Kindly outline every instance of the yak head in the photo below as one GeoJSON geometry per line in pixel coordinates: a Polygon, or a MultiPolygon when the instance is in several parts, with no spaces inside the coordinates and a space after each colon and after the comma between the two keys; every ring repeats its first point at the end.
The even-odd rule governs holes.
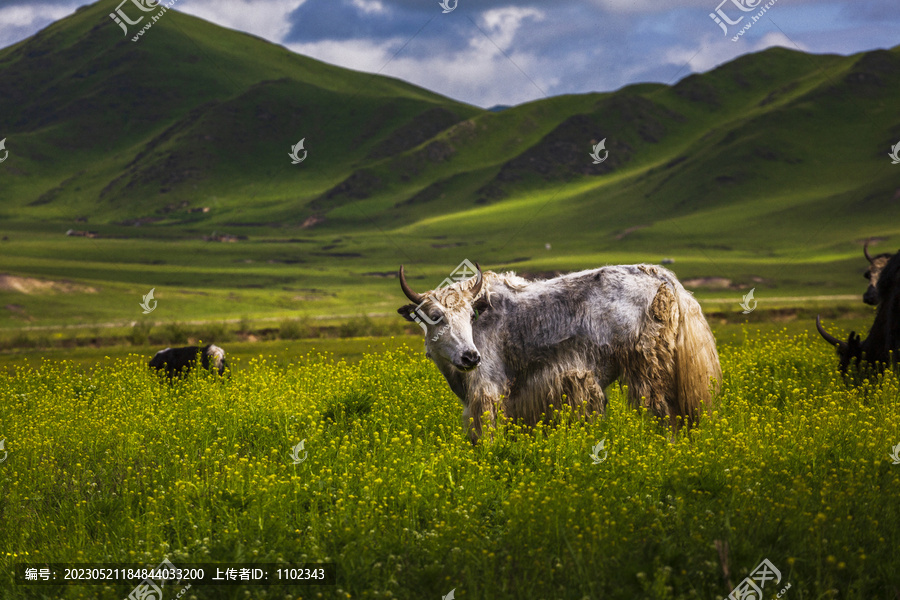
{"type": "Polygon", "coordinates": [[[867,248],[869,243],[868,239],[864,245],[864,255],[869,262],[869,267],[863,276],[869,281],[869,285],[863,296],[863,301],[867,304],[874,306],[878,305],[880,298],[878,291],[878,282],[882,271],[893,255],[886,253],[880,254],[873,257],[869,255],[867,248]]]}
{"type": "Polygon", "coordinates": [[[487,309],[486,289],[482,295],[483,276],[480,267],[476,262],[477,275],[467,280],[419,294],[411,289],[406,281],[403,266],[400,267],[399,276],[402,291],[412,303],[399,308],[397,312],[409,321],[418,323],[426,333],[425,343],[426,355],[442,369],[450,367],[458,371],[465,372],[475,369],[481,361],[481,356],[473,341],[473,325],[479,314],[487,309]]]}
{"type": "Polygon", "coordinates": [[[842,341],[827,332],[821,324],[819,316],[817,314],[816,325],[817,329],[825,340],[836,347],[840,360],[840,370],[842,374],[846,374],[852,359],[856,359],[858,365],[862,359],[863,353],[860,336],[854,332],[851,332],[847,342],[842,341]]]}
{"type": "Polygon", "coordinates": [[[159,369],[163,368],[166,364],[167,360],[170,360],[171,348],[167,348],[159,351],[154,356],[149,363],[149,367],[159,369]]]}

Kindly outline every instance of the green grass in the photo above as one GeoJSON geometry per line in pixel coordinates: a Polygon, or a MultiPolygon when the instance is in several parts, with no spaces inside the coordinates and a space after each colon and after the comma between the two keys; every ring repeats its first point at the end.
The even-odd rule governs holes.
{"type": "MultiPolygon", "coordinates": [[[[723,290],[695,288],[699,298],[733,298],[735,311],[742,296],[753,287],[760,303],[769,297],[836,295],[861,295],[867,285],[861,276],[866,263],[857,244],[846,244],[837,249],[784,247],[761,254],[745,250],[724,252],[717,249],[661,246],[656,249],[592,248],[578,237],[553,243],[551,251],[543,247],[545,237],[534,231],[484,244],[464,234],[448,238],[455,249],[433,248],[449,242],[432,236],[430,246],[399,250],[381,233],[328,238],[306,243],[256,239],[230,244],[196,240],[112,239],[88,239],[5,230],[9,241],[1,242],[0,273],[79,284],[72,290],[24,294],[14,290],[0,290],[0,330],[39,326],[143,321],[220,320],[244,317],[275,319],[394,312],[404,301],[394,274],[400,264],[406,264],[411,284],[421,290],[437,287],[464,258],[480,262],[484,269],[548,272],[641,262],[658,263],[663,257],[672,256],[677,262],[669,267],[682,279],[712,276],[729,278],[738,289],[723,290]],[[139,303],[152,287],[159,306],[151,315],[143,315],[139,303]],[[513,245],[503,248],[504,239],[516,239],[513,245]],[[518,237],[531,238],[527,245],[518,237]]],[[[879,250],[893,248],[890,241],[876,246],[879,250]]]]}
{"type": "Polygon", "coordinates": [[[729,593],[716,543],[727,544],[732,586],[766,557],[782,572],[783,580],[766,598],[790,583],[790,597],[864,599],[896,595],[900,584],[891,565],[900,530],[898,467],[888,457],[900,429],[896,408],[900,385],[896,376],[848,389],[835,372],[836,359],[827,344],[803,334],[759,332],[745,326],[740,340],[720,345],[725,378],[715,413],[689,434],[672,439],[648,418],[627,407],[624,392],[613,385],[607,418],[523,431],[511,426],[473,449],[459,423],[460,406],[435,368],[417,350],[381,348],[353,363],[269,347],[274,357],[250,359],[238,348],[232,377],[220,383],[198,373],[170,388],[148,372],[140,356],[104,359],[87,371],[73,362],[51,360],[0,380],[0,439],[5,438],[9,457],[0,467],[0,586],[3,597],[123,598],[133,586],[26,588],[11,584],[11,566],[18,562],[121,562],[142,564],[241,561],[335,561],[342,571],[335,589],[192,587],[186,598],[439,598],[455,588],[456,598],[648,598],[652,599],[723,598],[729,593]],[[292,465],[289,453],[301,439],[310,457],[299,466],[292,465]],[[590,448],[605,438],[608,459],[593,465],[590,448]]]}

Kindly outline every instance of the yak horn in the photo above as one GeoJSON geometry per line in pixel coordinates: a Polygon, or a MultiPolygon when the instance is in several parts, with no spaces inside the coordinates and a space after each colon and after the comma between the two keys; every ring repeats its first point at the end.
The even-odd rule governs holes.
{"type": "Polygon", "coordinates": [[[821,324],[819,315],[817,315],[816,322],[816,326],[819,332],[826,341],[833,345],[838,346],[842,345],[842,342],[827,332],[821,324]]]}
{"type": "Polygon", "coordinates": [[[421,304],[424,299],[422,295],[413,291],[407,283],[405,277],[403,264],[401,266],[399,272],[399,276],[401,288],[404,293],[409,300],[416,304],[421,304]]]}
{"type": "Polygon", "coordinates": [[[867,250],[868,245],[870,241],[871,240],[867,239],[864,245],[864,255],[870,263],[870,265],[873,261],[873,259],[869,254],[867,250]]]}
{"type": "Polygon", "coordinates": [[[479,265],[476,261],[475,265],[477,270],[477,278],[474,285],[470,291],[473,298],[477,297],[481,290],[483,282],[482,272],[479,265]]]}

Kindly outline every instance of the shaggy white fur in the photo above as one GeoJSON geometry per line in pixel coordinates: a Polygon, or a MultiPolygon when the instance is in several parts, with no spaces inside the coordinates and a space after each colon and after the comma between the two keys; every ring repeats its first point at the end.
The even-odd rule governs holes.
{"type": "MultiPolygon", "coordinates": [[[[501,408],[506,416],[535,425],[550,408],[564,403],[577,408],[584,414],[605,413],[606,403],[605,388],[618,378],[628,385],[630,401],[633,407],[645,406],[653,415],[667,420],[673,428],[695,421],[704,407],[709,407],[722,375],[714,338],[697,301],[686,291],[671,271],[654,265],[608,266],[569,274],[547,280],[528,281],[512,273],[485,272],[478,297],[471,296],[475,278],[421,294],[425,301],[421,307],[437,325],[429,325],[425,343],[427,355],[433,360],[463,404],[463,420],[473,443],[482,435],[480,417],[486,412],[493,425],[501,408]],[[445,330],[439,337],[433,334],[439,327],[445,330]],[[477,367],[468,366],[476,356],[477,367]]],[[[415,305],[406,305],[397,311],[409,319],[415,305]]]]}

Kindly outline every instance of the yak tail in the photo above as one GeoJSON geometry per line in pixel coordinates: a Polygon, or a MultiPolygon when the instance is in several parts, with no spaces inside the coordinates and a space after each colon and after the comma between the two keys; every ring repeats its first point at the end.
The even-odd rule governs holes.
{"type": "Polygon", "coordinates": [[[712,395],[718,392],[722,377],[722,372],[716,347],[715,339],[697,300],[678,283],[675,287],[679,310],[679,318],[674,359],[675,371],[676,401],[671,408],[674,418],[681,417],[684,424],[689,424],[697,420],[704,408],[712,409],[712,395]]]}

